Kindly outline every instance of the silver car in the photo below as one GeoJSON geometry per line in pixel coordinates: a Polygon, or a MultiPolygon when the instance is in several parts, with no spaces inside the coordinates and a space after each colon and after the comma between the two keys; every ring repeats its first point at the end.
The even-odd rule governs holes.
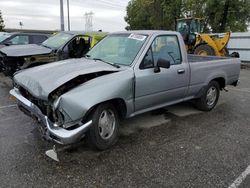
{"type": "Polygon", "coordinates": [[[117,141],[118,137],[120,120],[131,117],[149,111],[193,99],[198,109],[208,111],[214,109],[219,97],[220,91],[228,85],[237,85],[240,71],[240,59],[217,57],[187,56],[183,39],[179,33],[167,31],[129,31],[110,34],[100,42],[83,58],[66,60],[21,71],[14,76],[14,88],[9,92],[18,99],[19,108],[28,115],[35,116],[41,123],[46,138],[61,144],[71,144],[79,141],[85,136],[97,148],[101,150],[107,149],[117,141]]]}

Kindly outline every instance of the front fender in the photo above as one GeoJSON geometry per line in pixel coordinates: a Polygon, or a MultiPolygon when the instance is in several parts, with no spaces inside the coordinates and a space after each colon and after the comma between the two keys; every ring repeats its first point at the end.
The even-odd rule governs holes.
{"type": "Polygon", "coordinates": [[[122,71],[97,78],[81,85],[74,89],[62,95],[59,104],[59,108],[63,109],[63,110],[73,121],[78,120],[84,117],[84,116],[88,111],[90,109],[94,106],[100,103],[110,100],[119,98],[123,100],[131,112],[131,104],[133,100],[134,80],[134,76],[132,71],[122,71]]]}

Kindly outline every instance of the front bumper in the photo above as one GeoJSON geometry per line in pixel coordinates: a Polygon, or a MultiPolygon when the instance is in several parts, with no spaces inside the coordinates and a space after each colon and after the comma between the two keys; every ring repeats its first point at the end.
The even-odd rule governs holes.
{"type": "Polygon", "coordinates": [[[30,116],[34,116],[41,120],[43,124],[45,127],[46,133],[45,131],[45,136],[48,140],[52,140],[60,144],[66,145],[68,144],[72,144],[78,142],[84,135],[93,122],[91,121],[86,122],[88,123],[82,124],[78,127],[72,130],[67,130],[61,127],[58,127],[57,125],[50,121],[48,117],[42,113],[38,106],[35,105],[35,104],[23,97],[17,88],[13,88],[15,89],[10,90],[10,94],[15,97],[18,101],[18,105],[22,107],[31,114],[30,115],[30,116]]]}

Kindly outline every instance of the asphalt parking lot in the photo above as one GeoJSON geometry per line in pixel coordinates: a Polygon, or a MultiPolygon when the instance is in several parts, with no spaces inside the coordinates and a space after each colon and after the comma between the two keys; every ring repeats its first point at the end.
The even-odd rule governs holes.
{"type": "Polygon", "coordinates": [[[167,109],[145,114],[129,120],[123,123],[120,138],[117,144],[109,150],[100,152],[87,147],[84,142],[78,144],[71,149],[59,147],[58,151],[60,162],[55,162],[45,155],[46,149],[51,149],[53,145],[42,140],[37,129],[37,123],[19,111],[14,102],[10,101],[8,93],[11,87],[11,81],[0,74],[0,187],[227,187],[231,186],[250,187],[250,170],[246,167],[250,166],[250,70],[242,69],[241,74],[241,85],[235,88],[230,86],[229,92],[222,92],[218,105],[213,111],[207,113],[196,110],[188,103],[172,106],[167,109]]]}

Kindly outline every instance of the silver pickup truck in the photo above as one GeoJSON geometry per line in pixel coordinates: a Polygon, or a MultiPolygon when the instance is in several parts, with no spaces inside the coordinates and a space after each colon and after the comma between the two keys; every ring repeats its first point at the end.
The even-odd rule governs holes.
{"type": "Polygon", "coordinates": [[[21,71],[14,76],[14,88],[9,92],[17,99],[19,108],[27,114],[37,118],[41,123],[44,131],[43,133],[45,138],[61,144],[72,144],[79,141],[84,137],[97,148],[101,150],[107,149],[117,141],[118,137],[120,120],[131,117],[149,111],[193,99],[198,109],[208,111],[214,108],[219,98],[220,91],[228,85],[237,85],[240,72],[240,60],[235,58],[217,57],[188,56],[181,36],[178,32],[162,31],[128,31],[110,34],[89,51],[85,57],[80,59],[70,59],[21,71]]]}

